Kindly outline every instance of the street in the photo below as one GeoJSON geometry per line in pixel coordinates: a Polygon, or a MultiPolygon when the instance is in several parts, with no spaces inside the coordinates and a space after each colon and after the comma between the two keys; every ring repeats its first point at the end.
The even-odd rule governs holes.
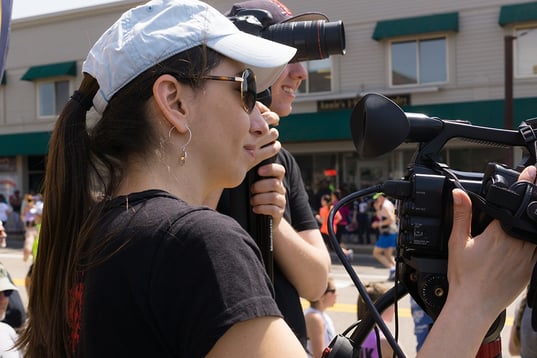
{"type": "MultiPolygon", "coordinates": [[[[335,280],[337,291],[337,302],[335,306],[327,311],[334,322],[337,333],[341,334],[356,322],[356,303],[358,292],[350,277],[333,253],[331,274],[335,280]]],[[[31,262],[22,262],[22,241],[8,238],[8,247],[0,249],[0,260],[11,274],[25,304],[27,303],[27,295],[24,286],[24,278],[31,262]]],[[[413,357],[416,353],[415,347],[416,341],[413,332],[413,322],[410,312],[409,296],[406,296],[398,302],[398,342],[407,357],[413,357]]],[[[370,282],[385,281],[388,276],[388,269],[381,267],[369,253],[363,252],[354,252],[353,267],[363,284],[370,282]]],[[[507,347],[516,302],[508,307],[506,324],[502,331],[502,342],[503,358],[510,358],[507,347]]],[[[395,321],[388,326],[394,334],[395,321]]],[[[303,307],[310,305],[304,299],[303,307]]],[[[347,336],[351,334],[353,330],[351,329],[347,336]]]]}

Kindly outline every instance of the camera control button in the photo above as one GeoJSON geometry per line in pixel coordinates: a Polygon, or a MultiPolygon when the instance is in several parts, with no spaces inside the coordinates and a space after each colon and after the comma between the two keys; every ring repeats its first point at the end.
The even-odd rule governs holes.
{"type": "Polygon", "coordinates": [[[527,214],[531,220],[536,221],[537,221],[537,203],[535,200],[528,205],[526,210],[527,214]]]}

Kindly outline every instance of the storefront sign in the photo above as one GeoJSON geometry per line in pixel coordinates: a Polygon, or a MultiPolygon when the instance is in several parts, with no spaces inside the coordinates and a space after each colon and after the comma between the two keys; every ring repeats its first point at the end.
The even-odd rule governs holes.
{"type": "MultiPolygon", "coordinates": [[[[351,98],[319,101],[317,103],[317,111],[331,111],[349,109],[353,109],[360,99],[362,97],[355,97],[351,98]]],[[[403,94],[405,95],[400,95],[386,96],[400,106],[411,105],[411,99],[410,94],[403,94]]]]}

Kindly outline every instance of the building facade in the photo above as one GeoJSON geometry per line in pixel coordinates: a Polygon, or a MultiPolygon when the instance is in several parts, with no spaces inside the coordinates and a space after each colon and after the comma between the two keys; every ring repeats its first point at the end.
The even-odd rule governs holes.
{"type": "MultiPolygon", "coordinates": [[[[286,0],[285,4],[296,14],[309,11],[322,12],[330,18],[326,32],[341,19],[345,30],[346,54],[306,63],[310,78],[301,86],[292,115],[280,121],[280,140],[299,160],[305,182],[315,192],[319,180],[328,178],[335,187],[350,185],[351,189],[368,186],[404,175],[419,143],[404,141],[406,135],[400,134],[402,143],[384,153],[373,156],[357,152],[354,140],[364,134],[351,132],[350,121],[359,118],[351,115],[361,97],[373,92],[381,94],[396,102],[404,112],[412,112],[448,120],[466,120],[473,126],[516,129],[520,122],[537,116],[537,3],[518,0],[433,0],[419,4],[415,1],[313,0],[286,0]]],[[[40,191],[49,138],[58,113],[69,96],[80,84],[82,62],[93,44],[105,29],[117,19],[121,12],[141,2],[128,0],[78,10],[13,20],[9,52],[0,90],[0,194],[9,195],[16,187],[23,192],[40,191]]],[[[442,162],[455,169],[482,172],[488,161],[517,162],[523,151],[470,142],[456,138],[448,142],[438,155],[442,162]]],[[[394,132],[400,131],[396,118],[382,118],[385,132],[367,138],[367,146],[374,146],[393,137],[394,132]]],[[[213,0],[208,2],[221,11],[229,10],[234,0],[213,0]]],[[[299,41],[305,30],[289,30],[289,35],[299,41]]]]}

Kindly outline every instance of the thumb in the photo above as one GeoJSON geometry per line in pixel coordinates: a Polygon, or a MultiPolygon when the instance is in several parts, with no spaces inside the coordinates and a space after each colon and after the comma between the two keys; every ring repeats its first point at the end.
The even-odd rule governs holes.
{"type": "Polygon", "coordinates": [[[522,172],[519,177],[519,180],[522,180],[527,181],[533,183],[535,183],[536,175],[536,170],[535,166],[527,166],[522,172]]]}
{"type": "Polygon", "coordinates": [[[461,243],[464,243],[470,235],[471,229],[471,222],[472,216],[471,207],[472,207],[470,199],[464,191],[459,189],[455,189],[452,191],[453,201],[453,224],[449,243],[454,245],[462,239],[461,243]]]}

